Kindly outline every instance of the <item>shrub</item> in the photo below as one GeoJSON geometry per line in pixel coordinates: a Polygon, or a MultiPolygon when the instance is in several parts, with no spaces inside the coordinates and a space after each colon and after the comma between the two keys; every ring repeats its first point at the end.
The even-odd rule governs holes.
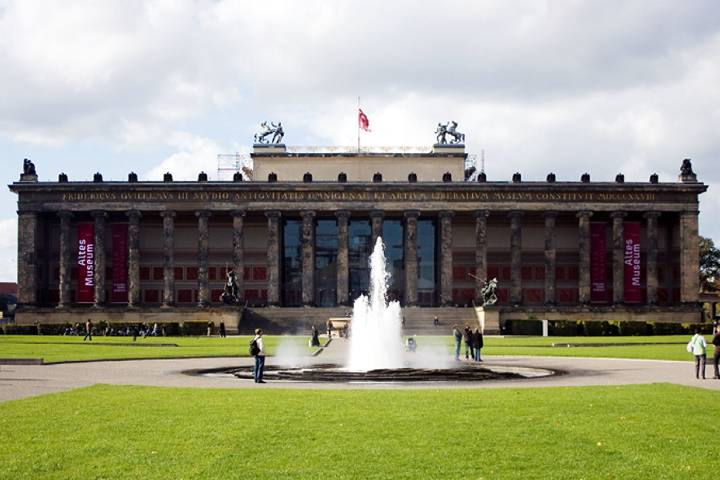
{"type": "Polygon", "coordinates": [[[38,329],[37,325],[25,325],[11,324],[7,324],[3,326],[4,334],[11,335],[38,335],[38,329]]]}
{"type": "Polygon", "coordinates": [[[634,336],[647,335],[652,334],[652,328],[647,323],[643,322],[621,321],[618,326],[621,335],[626,336],[634,336]]]}
{"type": "Polygon", "coordinates": [[[578,322],[572,321],[556,320],[549,322],[549,335],[556,336],[574,336],[578,334],[578,322]]]}
{"type": "Polygon", "coordinates": [[[537,320],[508,320],[506,323],[506,334],[519,335],[542,335],[542,322],[537,320]]]}
{"type": "Polygon", "coordinates": [[[37,335],[61,335],[70,324],[48,324],[38,323],[37,326],[37,335]]]}
{"type": "Polygon", "coordinates": [[[184,336],[198,336],[207,334],[207,330],[208,322],[193,321],[195,322],[183,322],[180,326],[180,334],[184,336]]]}

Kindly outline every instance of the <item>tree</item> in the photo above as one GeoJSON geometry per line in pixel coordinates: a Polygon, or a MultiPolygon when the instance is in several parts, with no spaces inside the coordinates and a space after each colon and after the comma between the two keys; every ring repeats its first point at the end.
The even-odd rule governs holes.
{"type": "Polygon", "coordinates": [[[720,281],[720,249],[716,248],[712,239],[700,236],[700,246],[699,250],[700,254],[699,271],[701,291],[706,292],[714,292],[719,289],[717,282],[720,281]]]}

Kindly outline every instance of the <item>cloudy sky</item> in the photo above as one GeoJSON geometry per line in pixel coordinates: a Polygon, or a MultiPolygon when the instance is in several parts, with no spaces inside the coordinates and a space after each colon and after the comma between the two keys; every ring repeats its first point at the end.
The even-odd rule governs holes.
{"type": "MultiPolygon", "coordinates": [[[[695,171],[711,190],[701,197],[701,234],[720,240],[720,199],[715,192],[720,185],[720,135],[720,10],[716,1],[464,1],[186,1],[0,1],[0,160],[6,185],[17,179],[25,156],[34,160],[41,180],[52,180],[63,170],[73,179],[90,179],[97,170],[107,179],[123,179],[131,169],[146,179],[160,179],[163,172],[172,171],[176,178],[195,178],[201,169],[217,179],[217,153],[247,152],[260,120],[282,120],[288,145],[354,145],[357,96],[370,119],[372,133],[363,137],[363,145],[431,145],[436,122],[455,119],[466,134],[469,153],[486,152],[488,179],[508,180],[516,170],[528,179],[541,179],[552,170],[562,179],[577,179],[587,170],[594,180],[611,180],[622,171],[628,181],[644,181],[655,171],[663,181],[675,181],[682,158],[692,158],[695,171]]],[[[16,280],[16,197],[5,189],[0,195],[0,281],[16,280]]]]}

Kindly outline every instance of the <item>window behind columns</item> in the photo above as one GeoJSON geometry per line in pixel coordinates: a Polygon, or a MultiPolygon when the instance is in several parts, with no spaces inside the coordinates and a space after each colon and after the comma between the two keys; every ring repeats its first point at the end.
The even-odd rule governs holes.
{"type": "Polygon", "coordinates": [[[287,219],[283,221],[283,243],[282,274],[281,292],[282,296],[282,305],[291,307],[302,305],[302,272],[301,249],[301,239],[302,221],[298,219],[287,219]]]}
{"type": "Polygon", "coordinates": [[[417,286],[418,296],[418,305],[427,307],[436,305],[436,281],[437,277],[436,266],[436,224],[434,220],[430,219],[419,219],[417,227],[418,263],[418,282],[417,286]]]}
{"type": "Polygon", "coordinates": [[[398,301],[403,298],[404,278],[404,229],[402,221],[398,219],[384,219],[383,226],[382,236],[385,247],[385,252],[387,264],[387,269],[390,275],[388,286],[388,301],[394,300],[398,301]]]}
{"type": "Polygon", "coordinates": [[[337,300],[336,288],[337,256],[338,249],[337,222],[335,219],[321,219],[316,222],[315,239],[315,304],[320,307],[331,307],[336,306],[337,300]]]}
{"type": "Polygon", "coordinates": [[[369,281],[369,263],[371,236],[370,220],[350,219],[348,226],[348,246],[349,285],[350,301],[353,302],[359,295],[368,293],[369,281]]]}

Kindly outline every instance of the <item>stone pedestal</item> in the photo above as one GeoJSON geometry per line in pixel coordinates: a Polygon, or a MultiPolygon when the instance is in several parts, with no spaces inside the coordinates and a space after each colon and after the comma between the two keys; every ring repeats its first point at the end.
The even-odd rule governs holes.
{"type": "Polygon", "coordinates": [[[349,249],[348,224],[351,212],[344,210],[336,212],[338,227],[338,245],[336,279],[337,304],[341,306],[345,306],[349,305],[349,249]]]}
{"type": "Polygon", "coordinates": [[[174,220],[176,213],[173,211],[162,211],[161,215],[163,219],[163,293],[162,306],[166,308],[175,304],[175,283],[174,260],[174,220]]]}
{"type": "Polygon", "coordinates": [[[206,210],[195,212],[198,219],[198,306],[205,307],[210,304],[210,297],[208,273],[209,263],[209,254],[208,250],[209,238],[209,218],[212,213],[206,210]]]}
{"type": "Polygon", "coordinates": [[[500,314],[498,306],[490,306],[484,307],[480,307],[475,307],[475,312],[478,322],[480,330],[485,334],[496,334],[500,333],[500,314]]]}
{"type": "Polygon", "coordinates": [[[287,153],[286,144],[264,144],[255,143],[253,146],[253,154],[283,154],[287,153]]]}
{"type": "Polygon", "coordinates": [[[404,300],[405,306],[417,306],[418,266],[417,223],[420,212],[413,210],[404,212],[405,223],[404,248],[405,296],[404,300]]]}
{"type": "Polygon", "coordinates": [[[280,306],[280,290],[279,286],[280,278],[280,218],[281,214],[280,211],[268,211],[265,213],[268,220],[267,243],[267,258],[268,278],[267,301],[269,306],[280,306]]]}

